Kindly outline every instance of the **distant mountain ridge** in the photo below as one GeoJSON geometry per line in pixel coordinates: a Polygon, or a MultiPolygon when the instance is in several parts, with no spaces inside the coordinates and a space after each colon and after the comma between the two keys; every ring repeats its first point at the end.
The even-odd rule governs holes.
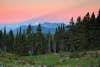
{"type": "MultiPolygon", "coordinates": [[[[41,24],[42,28],[42,32],[45,34],[48,34],[46,33],[51,32],[53,35],[55,33],[56,29],[59,25],[63,24],[65,25],[63,26],[67,27],[68,25],[69,24],[64,24],[65,23],[63,22],[57,22],[45,21],[46,22],[41,21],[40,23],[35,20],[36,19],[30,19],[32,20],[22,21],[24,22],[19,22],[15,24],[1,24],[0,26],[0,30],[1,30],[5,29],[3,28],[6,27],[7,33],[12,29],[15,35],[20,28],[21,26],[22,30],[22,31],[26,30],[28,25],[31,24],[33,32],[36,32],[37,26],[39,24],[41,24]]],[[[67,29],[68,28],[66,28],[66,29],[67,29]]]]}
{"type": "MultiPolygon", "coordinates": [[[[42,29],[41,27],[42,31],[42,33],[47,34],[49,32],[52,34],[54,34],[56,30],[56,28],[62,24],[64,24],[64,26],[67,27],[67,25],[63,23],[49,23],[45,22],[47,23],[42,23],[41,25],[42,29]]],[[[22,31],[26,30],[27,29],[27,25],[22,25],[22,26],[19,27],[13,30],[13,32],[16,34],[18,30],[19,32],[20,28],[21,27],[22,31]]],[[[32,25],[32,29],[35,34],[36,32],[36,30],[38,25],[32,25]]],[[[67,29],[68,28],[66,28],[66,29],[67,29]]]]}

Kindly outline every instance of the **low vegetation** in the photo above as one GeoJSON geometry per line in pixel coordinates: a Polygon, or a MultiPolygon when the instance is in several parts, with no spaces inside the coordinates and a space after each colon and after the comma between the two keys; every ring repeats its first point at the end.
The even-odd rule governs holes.
{"type": "MultiPolygon", "coordinates": [[[[99,61],[100,63],[100,56],[94,56],[93,57],[91,52],[91,54],[89,53],[85,54],[87,53],[81,52],[76,52],[72,53],[68,52],[61,52],[59,53],[52,53],[43,55],[29,56],[19,56],[7,53],[6,54],[5,56],[0,56],[0,64],[4,65],[6,67],[14,67],[12,66],[16,67],[14,66],[19,67],[26,67],[30,66],[28,67],[33,66],[38,67],[39,65],[49,67],[56,67],[54,66],[59,67],[67,67],[65,66],[74,67],[99,67],[100,65],[99,61]],[[82,54],[81,56],[79,55],[82,54]]],[[[94,52],[93,54],[94,55],[94,52]]]]}

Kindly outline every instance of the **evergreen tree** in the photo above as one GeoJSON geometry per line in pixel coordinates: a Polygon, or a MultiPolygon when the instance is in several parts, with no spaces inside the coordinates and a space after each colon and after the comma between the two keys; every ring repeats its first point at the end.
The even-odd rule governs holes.
{"type": "Polygon", "coordinates": [[[78,17],[76,23],[76,31],[74,37],[75,35],[76,39],[75,42],[76,40],[75,45],[75,49],[78,50],[83,50],[83,49],[85,42],[85,37],[84,26],[82,22],[81,17],[78,17]]]}
{"type": "Polygon", "coordinates": [[[37,54],[41,54],[46,52],[45,51],[44,46],[45,48],[44,41],[45,39],[41,29],[41,24],[39,24],[37,28],[36,39],[36,48],[37,54]]]}
{"type": "Polygon", "coordinates": [[[89,41],[89,28],[90,16],[89,11],[83,19],[82,24],[83,22],[84,34],[85,32],[84,41],[84,47],[82,48],[89,49],[89,44],[90,46],[89,41]]]}
{"type": "Polygon", "coordinates": [[[73,19],[74,18],[71,18],[70,23],[69,36],[69,51],[74,51],[75,49],[75,34],[76,30],[75,29],[75,25],[73,19]]]}
{"type": "Polygon", "coordinates": [[[7,45],[7,38],[6,27],[4,27],[3,36],[2,34],[2,38],[3,44],[2,42],[3,46],[4,51],[6,51],[7,45]]]}
{"type": "Polygon", "coordinates": [[[53,38],[53,44],[52,49],[53,47],[53,52],[56,53],[57,51],[57,38],[58,34],[57,36],[58,30],[56,27],[56,31],[53,38]]]}
{"type": "Polygon", "coordinates": [[[32,26],[30,25],[28,25],[27,29],[26,33],[27,32],[26,34],[27,46],[28,53],[31,55],[33,54],[33,35],[32,26]]]}
{"type": "Polygon", "coordinates": [[[8,35],[8,42],[7,47],[8,49],[7,50],[11,52],[13,51],[14,47],[14,38],[13,31],[11,29],[8,35]]]}
{"type": "Polygon", "coordinates": [[[100,48],[99,49],[100,45],[100,9],[99,11],[96,19],[95,27],[96,27],[95,32],[95,36],[96,48],[97,46],[99,50],[100,48]]]}
{"type": "Polygon", "coordinates": [[[90,49],[94,49],[96,44],[95,41],[95,36],[96,32],[95,34],[96,27],[95,26],[96,20],[94,12],[93,11],[91,18],[90,17],[89,28],[89,41],[90,47],[89,45],[90,49]]]}
{"type": "Polygon", "coordinates": [[[3,45],[2,44],[3,41],[2,40],[2,31],[0,29],[0,48],[1,50],[3,45]]]}
{"type": "Polygon", "coordinates": [[[48,32],[47,36],[47,40],[48,48],[47,47],[49,54],[51,51],[51,46],[52,36],[50,32],[48,32]]]}

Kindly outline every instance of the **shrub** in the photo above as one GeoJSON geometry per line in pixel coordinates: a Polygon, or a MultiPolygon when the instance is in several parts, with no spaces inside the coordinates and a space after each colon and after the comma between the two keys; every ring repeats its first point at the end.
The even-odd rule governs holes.
{"type": "Polygon", "coordinates": [[[79,58],[80,57],[78,53],[74,52],[73,51],[70,55],[70,58],[79,58]]]}
{"type": "Polygon", "coordinates": [[[98,67],[100,67],[100,58],[98,61],[98,67]]]}

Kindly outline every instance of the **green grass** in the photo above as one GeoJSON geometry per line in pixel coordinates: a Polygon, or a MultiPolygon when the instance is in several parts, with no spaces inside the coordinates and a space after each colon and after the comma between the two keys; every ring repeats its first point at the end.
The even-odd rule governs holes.
{"type": "MultiPolygon", "coordinates": [[[[44,55],[30,56],[20,56],[22,57],[16,56],[16,58],[19,58],[17,60],[13,58],[12,57],[14,56],[9,57],[11,56],[0,57],[0,64],[6,65],[4,66],[7,67],[14,67],[12,66],[17,67],[28,67],[28,65],[26,64],[35,65],[35,67],[38,67],[38,65],[47,65],[49,67],[53,67],[55,65],[58,67],[66,67],[67,66],[72,67],[76,67],[76,65],[80,65],[82,67],[90,67],[91,63],[92,64],[95,66],[96,66],[98,61],[100,58],[100,57],[96,58],[95,57],[93,58],[94,57],[87,58],[83,57],[79,58],[72,58],[66,59],[66,57],[65,56],[61,56],[59,52],[59,54],[48,54],[44,55]],[[60,62],[61,59],[65,60],[62,62],[60,62]],[[22,60],[25,62],[18,62],[19,60],[23,61],[22,60]]],[[[63,53],[63,55],[66,55],[66,53],[63,53]]]]}
{"type": "Polygon", "coordinates": [[[61,67],[66,67],[68,65],[72,67],[74,67],[78,64],[82,67],[90,67],[91,63],[92,64],[96,66],[98,61],[98,58],[77,58],[67,59],[63,57],[58,56],[60,55],[51,54],[49,54],[47,55],[32,56],[28,57],[30,56],[23,57],[26,59],[24,60],[33,61],[37,64],[45,64],[50,66],[51,65],[57,65],[61,67]],[[59,63],[60,59],[64,59],[65,61],[61,63],[60,62],[59,63]]]}
{"type": "Polygon", "coordinates": [[[25,58],[25,60],[33,61],[37,64],[41,64],[52,65],[56,64],[56,62],[58,62],[60,58],[55,55],[51,54],[46,54],[48,55],[44,55],[34,56],[29,56],[31,57],[27,56],[23,58],[25,58]]]}

